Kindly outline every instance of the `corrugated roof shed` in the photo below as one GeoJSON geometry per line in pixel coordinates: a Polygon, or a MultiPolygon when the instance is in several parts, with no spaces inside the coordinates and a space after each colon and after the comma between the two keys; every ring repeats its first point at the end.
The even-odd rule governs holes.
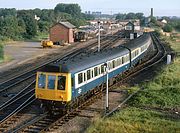
{"type": "Polygon", "coordinates": [[[68,28],[71,29],[75,28],[76,27],[72,24],[68,22],[59,22],[59,23],[68,28]]]}

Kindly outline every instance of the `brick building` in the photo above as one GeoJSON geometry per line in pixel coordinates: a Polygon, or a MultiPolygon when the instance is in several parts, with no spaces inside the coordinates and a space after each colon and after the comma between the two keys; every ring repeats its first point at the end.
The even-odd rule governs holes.
{"type": "Polygon", "coordinates": [[[59,43],[63,42],[68,43],[73,43],[74,41],[74,30],[75,26],[68,22],[60,22],[58,23],[57,23],[50,28],[50,40],[54,43],[59,43]]]}
{"type": "Polygon", "coordinates": [[[133,39],[138,37],[143,34],[143,31],[141,31],[140,22],[139,20],[134,20],[136,21],[129,21],[125,26],[125,38],[128,38],[133,39]]]}

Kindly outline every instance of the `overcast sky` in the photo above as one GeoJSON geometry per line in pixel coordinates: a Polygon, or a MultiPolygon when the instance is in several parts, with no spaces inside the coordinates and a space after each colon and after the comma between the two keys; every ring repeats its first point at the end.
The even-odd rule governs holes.
{"type": "Polygon", "coordinates": [[[149,15],[150,15],[150,8],[153,7],[154,9],[154,15],[157,16],[180,16],[180,0],[0,0],[0,7],[3,8],[14,8],[21,9],[46,8],[53,8],[59,3],[77,3],[80,5],[83,12],[88,11],[100,11],[104,13],[112,14],[120,12],[120,13],[137,12],[143,12],[146,16],[149,15]]]}

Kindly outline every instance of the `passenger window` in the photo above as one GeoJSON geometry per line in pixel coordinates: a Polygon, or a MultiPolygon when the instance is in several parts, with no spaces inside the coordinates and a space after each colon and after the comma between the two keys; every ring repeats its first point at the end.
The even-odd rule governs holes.
{"type": "Polygon", "coordinates": [[[98,75],[102,74],[101,73],[101,67],[98,67],[98,75]]]}
{"type": "Polygon", "coordinates": [[[86,81],[86,73],[84,73],[84,81],[86,81]]]}
{"type": "Polygon", "coordinates": [[[122,64],[124,64],[125,60],[124,61],[124,57],[122,57],[122,64]]]}
{"type": "Polygon", "coordinates": [[[112,65],[113,68],[115,68],[115,60],[113,60],[112,65]]]}
{"type": "Polygon", "coordinates": [[[108,68],[110,71],[111,67],[111,62],[109,62],[108,64],[108,68]]]}
{"type": "Polygon", "coordinates": [[[48,89],[55,89],[55,84],[56,76],[50,75],[48,75],[48,89]]]}
{"type": "Polygon", "coordinates": [[[83,74],[81,73],[79,74],[78,75],[78,84],[81,84],[83,81],[83,74]]]}
{"type": "Polygon", "coordinates": [[[96,66],[94,69],[94,76],[98,76],[98,68],[96,66]]]}
{"type": "Polygon", "coordinates": [[[127,57],[127,61],[129,61],[129,54],[127,57]]]}
{"type": "Polygon", "coordinates": [[[94,73],[92,69],[91,72],[92,76],[91,74],[92,78],[94,77],[94,73]]]}
{"type": "Polygon", "coordinates": [[[89,70],[87,70],[87,80],[91,79],[91,71],[89,70]]]}
{"type": "Polygon", "coordinates": [[[104,65],[101,65],[101,73],[104,73],[104,65]]]}
{"type": "Polygon", "coordinates": [[[121,65],[122,63],[122,58],[119,58],[118,61],[118,65],[121,65]]]}
{"type": "MultiPolygon", "coordinates": [[[[58,84],[57,89],[60,90],[65,90],[66,84],[66,77],[64,76],[58,76],[58,84]]],[[[72,87],[74,85],[73,78],[72,79],[72,87]]]]}
{"type": "Polygon", "coordinates": [[[45,89],[46,81],[46,75],[44,74],[39,74],[38,77],[38,88],[40,88],[45,89]]]}

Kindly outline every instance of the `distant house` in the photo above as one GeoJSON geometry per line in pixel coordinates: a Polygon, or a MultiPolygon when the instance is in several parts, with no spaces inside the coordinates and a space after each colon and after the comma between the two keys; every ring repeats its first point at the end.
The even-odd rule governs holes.
{"type": "Polygon", "coordinates": [[[159,19],[158,18],[157,23],[160,27],[163,27],[168,23],[167,20],[163,19],[159,19]]]}
{"type": "Polygon", "coordinates": [[[166,21],[168,20],[163,19],[159,19],[161,20],[157,20],[165,24],[169,23],[166,21]]]}
{"type": "Polygon", "coordinates": [[[73,43],[74,41],[74,30],[75,26],[68,22],[60,22],[58,23],[57,23],[50,28],[50,40],[54,43],[59,43],[63,42],[68,43],[73,43]]]}

